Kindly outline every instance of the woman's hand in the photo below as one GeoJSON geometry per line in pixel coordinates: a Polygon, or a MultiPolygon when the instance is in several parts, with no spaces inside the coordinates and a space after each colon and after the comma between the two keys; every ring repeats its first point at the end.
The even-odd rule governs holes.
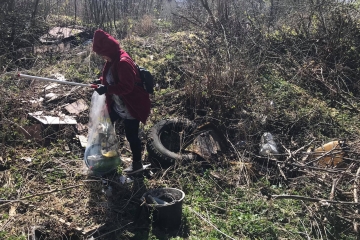
{"type": "Polygon", "coordinates": [[[107,92],[107,86],[99,84],[98,84],[96,89],[95,87],[95,91],[100,95],[102,95],[107,92]]]}
{"type": "Polygon", "coordinates": [[[101,80],[99,79],[95,80],[90,84],[96,84],[97,85],[101,84],[101,80]]]}

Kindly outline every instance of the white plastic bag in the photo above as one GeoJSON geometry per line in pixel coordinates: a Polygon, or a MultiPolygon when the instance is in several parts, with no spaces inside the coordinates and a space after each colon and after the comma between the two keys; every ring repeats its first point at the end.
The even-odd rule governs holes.
{"type": "Polygon", "coordinates": [[[85,148],[84,160],[87,166],[93,173],[102,175],[116,169],[121,164],[120,155],[118,151],[119,147],[119,142],[116,136],[114,126],[111,122],[106,106],[105,101],[105,95],[100,95],[95,91],[92,96],[90,109],[88,131],[88,140],[86,150],[85,148]]]}
{"type": "Polygon", "coordinates": [[[261,142],[260,155],[267,156],[269,155],[278,154],[277,145],[272,134],[268,132],[266,132],[262,135],[261,140],[261,142]]]}

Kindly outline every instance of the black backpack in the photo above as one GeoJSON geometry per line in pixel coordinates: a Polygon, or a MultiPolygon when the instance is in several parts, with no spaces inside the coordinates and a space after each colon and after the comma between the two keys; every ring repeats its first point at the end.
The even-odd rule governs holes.
{"type": "MultiPolygon", "coordinates": [[[[140,66],[134,62],[131,58],[128,59],[131,59],[133,63],[134,63],[138,70],[140,74],[140,79],[141,77],[142,84],[141,84],[146,91],[150,94],[153,94],[154,92],[154,79],[150,71],[145,68],[141,66],[140,66]]],[[[125,56],[124,58],[126,58],[125,56]]]]}
{"type": "Polygon", "coordinates": [[[153,94],[154,92],[154,79],[150,71],[143,67],[139,66],[135,63],[140,73],[140,75],[143,85],[144,89],[150,94],[153,94]]]}

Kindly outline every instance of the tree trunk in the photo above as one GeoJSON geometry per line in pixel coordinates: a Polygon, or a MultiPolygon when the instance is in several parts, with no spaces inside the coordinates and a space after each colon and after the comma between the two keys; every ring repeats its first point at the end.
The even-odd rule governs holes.
{"type": "Polygon", "coordinates": [[[74,22],[76,25],[77,15],[77,0],[74,0],[74,22]]]}
{"type": "Polygon", "coordinates": [[[214,16],[213,13],[210,8],[208,2],[208,0],[200,0],[200,1],[202,5],[205,9],[209,15],[212,23],[215,29],[217,26],[217,24],[214,16]]]}
{"type": "Polygon", "coordinates": [[[15,0],[10,0],[8,6],[8,13],[10,13],[11,28],[11,32],[9,41],[12,42],[13,42],[15,38],[16,28],[16,17],[14,12],[15,8],[15,0]]]}
{"type": "Polygon", "coordinates": [[[38,9],[38,7],[40,0],[36,0],[34,5],[34,9],[31,16],[31,27],[34,27],[36,23],[36,17],[38,9]]]}

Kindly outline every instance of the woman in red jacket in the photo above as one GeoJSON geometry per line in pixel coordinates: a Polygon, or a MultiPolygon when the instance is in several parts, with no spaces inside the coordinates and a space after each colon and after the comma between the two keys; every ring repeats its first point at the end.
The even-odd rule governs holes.
{"type": "Polygon", "coordinates": [[[142,169],[141,154],[141,141],[138,136],[139,124],[141,121],[144,125],[150,113],[150,100],[149,95],[143,87],[138,70],[134,62],[126,52],[121,48],[119,42],[109,34],[102,30],[96,30],[93,39],[93,51],[104,58],[106,62],[100,79],[94,83],[101,84],[95,90],[101,95],[106,94],[106,103],[110,117],[113,123],[119,119],[124,119],[124,124],[126,137],[130,145],[133,157],[132,165],[123,171],[136,172],[142,169]]]}

